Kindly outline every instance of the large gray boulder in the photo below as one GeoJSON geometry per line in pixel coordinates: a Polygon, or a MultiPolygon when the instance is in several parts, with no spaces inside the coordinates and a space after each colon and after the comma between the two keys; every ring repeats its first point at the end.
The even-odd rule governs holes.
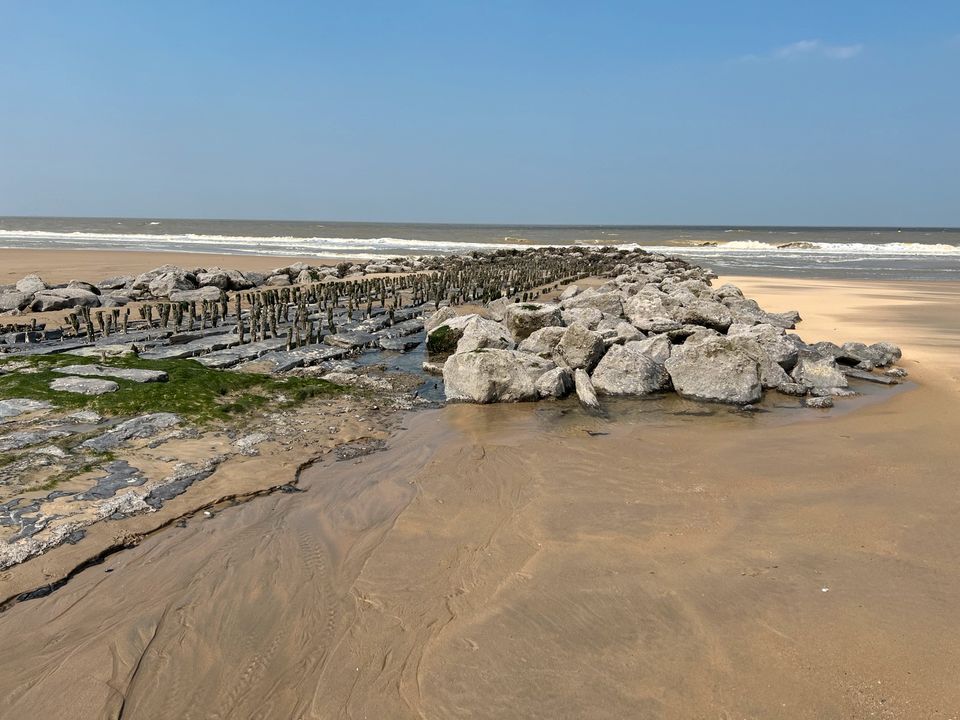
{"type": "Polygon", "coordinates": [[[97,283],[97,287],[103,290],[118,290],[131,287],[135,278],[128,276],[114,276],[116,277],[107,278],[97,283]]]}
{"type": "Polygon", "coordinates": [[[563,325],[560,305],[554,304],[516,303],[504,307],[504,323],[516,341],[520,341],[526,338],[535,331],[545,327],[563,325]]]}
{"type": "Polygon", "coordinates": [[[15,290],[0,293],[0,312],[5,312],[15,310],[22,310],[31,305],[34,297],[33,293],[26,293],[15,290]]]}
{"type": "Polygon", "coordinates": [[[901,351],[898,347],[890,343],[877,343],[869,346],[863,343],[853,342],[847,342],[840,347],[835,354],[837,360],[842,363],[856,365],[866,369],[872,369],[878,367],[885,367],[901,357],[901,351]]]}
{"type": "Polygon", "coordinates": [[[201,288],[206,287],[211,287],[218,288],[225,291],[231,289],[231,283],[230,276],[224,271],[218,268],[212,268],[204,272],[197,273],[197,283],[201,288]]]}
{"type": "Polygon", "coordinates": [[[525,352],[537,355],[544,358],[552,358],[557,345],[567,328],[560,326],[551,326],[543,328],[532,333],[518,345],[518,349],[525,352]]]}
{"type": "Polygon", "coordinates": [[[196,278],[193,274],[178,268],[177,269],[161,273],[149,281],[148,288],[151,294],[155,297],[168,297],[173,293],[177,291],[192,290],[196,288],[196,278]]]}
{"type": "Polygon", "coordinates": [[[813,389],[846,388],[849,384],[846,377],[833,359],[805,356],[801,356],[793,370],[791,376],[796,382],[813,389]]]}
{"type": "Polygon", "coordinates": [[[632,325],[645,332],[661,333],[680,327],[679,323],[674,316],[674,308],[665,304],[663,296],[655,292],[642,291],[628,300],[624,307],[624,313],[632,325]]]}
{"type": "Polygon", "coordinates": [[[574,388],[573,373],[568,367],[557,367],[542,374],[537,380],[535,384],[538,396],[541,398],[562,398],[569,394],[574,388]]]}
{"type": "Polygon", "coordinates": [[[514,345],[511,335],[503,325],[476,315],[463,326],[462,335],[457,344],[456,353],[463,353],[485,348],[498,349],[513,349],[514,345]]]}
{"type": "Polygon", "coordinates": [[[591,379],[598,394],[613,395],[646,395],[666,389],[670,383],[670,378],[663,365],[652,358],[642,350],[640,342],[629,342],[624,345],[613,345],[602,358],[593,373],[591,379]]]}
{"type": "Polygon", "coordinates": [[[784,329],[767,323],[762,323],[755,325],[734,324],[728,329],[727,334],[731,337],[746,337],[755,340],[772,359],[787,371],[791,370],[796,363],[798,356],[798,346],[786,336],[784,329]]]}
{"type": "Polygon", "coordinates": [[[665,365],[675,389],[683,397],[699,400],[732,404],[748,404],[760,400],[762,393],[758,363],[733,342],[725,338],[712,338],[701,343],[674,347],[665,365]]]}
{"type": "Polygon", "coordinates": [[[458,344],[464,333],[464,329],[479,316],[474,313],[465,315],[450,317],[428,329],[427,336],[427,351],[437,353],[451,353],[455,352],[458,344]]]}
{"type": "Polygon", "coordinates": [[[269,276],[265,281],[265,285],[269,287],[282,286],[287,286],[291,285],[291,280],[289,275],[280,273],[269,276]]]}
{"type": "Polygon", "coordinates": [[[587,328],[579,323],[575,323],[567,328],[561,337],[556,349],[554,356],[558,363],[574,369],[580,368],[591,371],[603,356],[605,347],[602,335],[587,328]]]}
{"type": "Polygon", "coordinates": [[[684,324],[694,324],[724,332],[729,328],[733,321],[730,311],[721,303],[710,300],[697,299],[681,307],[677,320],[684,324]]]}
{"type": "Polygon", "coordinates": [[[564,323],[569,326],[578,323],[592,330],[597,329],[604,317],[604,313],[595,308],[589,307],[564,309],[561,314],[564,323]]]}
{"type": "Polygon", "coordinates": [[[215,286],[207,286],[189,290],[180,290],[169,293],[169,299],[173,302],[198,302],[203,300],[212,301],[216,301],[220,299],[222,293],[221,289],[215,286]]]}
{"type": "Polygon", "coordinates": [[[562,302],[563,309],[592,308],[600,311],[604,314],[619,317],[623,315],[624,310],[621,297],[619,292],[598,292],[592,288],[588,289],[562,302]]]}
{"type": "Polygon", "coordinates": [[[17,291],[27,294],[35,294],[48,289],[48,285],[36,274],[31,274],[18,281],[15,286],[17,291]]]}
{"type": "Polygon", "coordinates": [[[512,350],[482,349],[476,351],[451,355],[443,366],[444,389],[447,400],[481,403],[526,401],[538,399],[536,381],[546,372],[554,368],[554,363],[534,355],[512,350]]]}
{"type": "Polygon", "coordinates": [[[450,306],[445,306],[440,308],[425,320],[425,328],[428,332],[431,331],[445,322],[458,316],[456,313],[450,306]]]}
{"type": "Polygon", "coordinates": [[[660,364],[665,364],[666,360],[670,357],[673,345],[667,335],[660,334],[651,336],[633,343],[637,349],[646,354],[660,364]]]}
{"type": "Polygon", "coordinates": [[[67,284],[67,288],[72,289],[79,289],[88,291],[96,295],[101,295],[101,290],[97,286],[85,281],[73,279],[67,284]]]}
{"type": "Polygon", "coordinates": [[[101,304],[99,296],[91,292],[75,288],[59,288],[46,290],[35,295],[31,306],[34,311],[39,312],[58,310],[79,307],[97,307],[101,304]]]}
{"type": "Polygon", "coordinates": [[[791,379],[786,372],[755,338],[747,336],[728,336],[728,340],[750,357],[757,362],[761,384],[763,388],[776,388],[784,384],[790,383],[791,379]]]}

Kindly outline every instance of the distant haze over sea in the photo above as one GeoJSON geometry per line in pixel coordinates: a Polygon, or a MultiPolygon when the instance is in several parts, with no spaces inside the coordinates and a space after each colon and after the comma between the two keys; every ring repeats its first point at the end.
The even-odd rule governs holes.
{"type": "Polygon", "coordinates": [[[611,245],[679,255],[724,273],[844,278],[960,279],[960,228],[857,228],[690,226],[566,226],[381,223],[345,222],[97,218],[7,218],[0,218],[0,248],[165,251],[257,255],[370,258],[493,250],[498,248],[546,245],[611,245]]]}

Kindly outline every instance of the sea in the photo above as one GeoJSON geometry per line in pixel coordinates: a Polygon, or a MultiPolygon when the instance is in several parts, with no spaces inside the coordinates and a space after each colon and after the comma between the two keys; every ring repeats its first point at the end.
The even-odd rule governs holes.
{"type": "Polygon", "coordinates": [[[305,256],[320,258],[386,259],[408,255],[432,255],[539,246],[606,245],[629,249],[636,248],[682,257],[724,274],[759,275],[843,279],[960,280],[960,228],[663,226],[435,224],[307,221],[280,221],[104,218],[2,217],[0,221],[0,249],[73,249],[211,253],[246,255],[305,256]]]}

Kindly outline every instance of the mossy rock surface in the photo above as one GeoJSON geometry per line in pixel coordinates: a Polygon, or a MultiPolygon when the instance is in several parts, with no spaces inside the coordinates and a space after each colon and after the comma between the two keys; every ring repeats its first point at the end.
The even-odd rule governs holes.
{"type": "Polygon", "coordinates": [[[234,420],[269,404],[273,410],[293,407],[313,397],[330,396],[344,391],[343,387],[319,379],[238,373],[207,368],[192,360],[145,360],[134,357],[105,359],[68,356],[42,356],[27,359],[33,367],[30,372],[16,371],[0,377],[0,398],[26,398],[48,401],[61,410],[92,410],[105,416],[133,416],[158,412],[174,412],[196,423],[234,420]],[[120,379],[115,380],[121,386],[117,392],[99,396],[87,396],[51,390],[49,386],[52,380],[65,376],[52,370],[58,366],[94,363],[111,367],[162,370],[168,373],[169,381],[161,383],[138,383],[120,379]]]}
{"type": "Polygon", "coordinates": [[[428,335],[426,347],[429,353],[447,354],[452,353],[456,350],[457,345],[463,334],[463,330],[452,328],[446,325],[442,325],[435,329],[428,335]]]}

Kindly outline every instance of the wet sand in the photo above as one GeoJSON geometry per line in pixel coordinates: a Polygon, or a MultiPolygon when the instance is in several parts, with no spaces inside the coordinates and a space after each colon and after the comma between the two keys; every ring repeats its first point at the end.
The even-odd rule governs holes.
{"type": "Polygon", "coordinates": [[[322,462],[300,477],[305,493],[271,496],[152,535],[141,544],[81,573],[50,597],[19,603],[0,616],[0,717],[258,718],[952,718],[960,711],[960,628],[953,618],[960,586],[956,453],[960,284],[825,283],[751,278],[738,283],[772,310],[800,307],[805,339],[895,340],[903,346],[914,387],[851,412],[795,410],[751,416],[720,410],[709,416],[674,414],[642,401],[615,403],[608,420],[585,415],[574,402],[490,407],[456,406],[413,414],[388,451],[347,463],[322,462]]]}

